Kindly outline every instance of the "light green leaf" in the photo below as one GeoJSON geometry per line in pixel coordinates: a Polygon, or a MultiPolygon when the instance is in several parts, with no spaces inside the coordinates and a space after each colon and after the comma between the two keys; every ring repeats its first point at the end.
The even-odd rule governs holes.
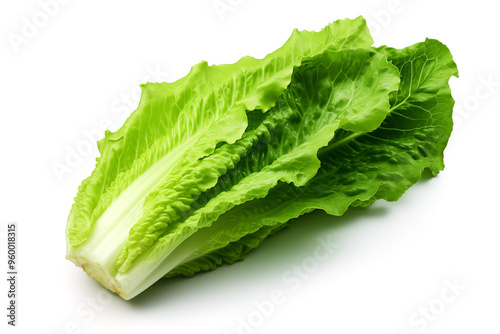
{"type": "Polygon", "coordinates": [[[85,242],[98,220],[117,220],[123,231],[140,214],[142,202],[146,196],[175,166],[201,158],[212,153],[219,141],[232,143],[241,137],[247,125],[245,111],[259,108],[265,111],[272,107],[289,83],[293,68],[301,63],[302,59],[319,53],[328,48],[339,50],[348,48],[369,46],[373,43],[363,17],[352,20],[342,20],[334,22],[319,32],[299,31],[295,30],[289,40],[279,49],[262,59],[244,57],[235,64],[211,66],[204,61],[195,66],[187,76],[173,83],[149,84],[142,85],[143,94],[138,108],[116,133],[106,132],[106,137],[97,143],[101,154],[91,176],[84,181],[80,187],[69,217],[67,226],[68,248],[75,247],[85,242]],[[123,222],[123,216],[129,217],[128,222],[123,222]]]}

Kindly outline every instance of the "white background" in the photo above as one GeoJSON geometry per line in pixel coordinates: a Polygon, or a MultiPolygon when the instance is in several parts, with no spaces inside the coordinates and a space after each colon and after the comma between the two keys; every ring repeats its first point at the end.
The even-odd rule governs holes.
{"type": "Polygon", "coordinates": [[[499,206],[499,127],[500,55],[498,11],[491,0],[461,1],[416,0],[314,1],[214,0],[192,1],[62,1],[45,23],[40,1],[3,1],[0,7],[0,204],[1,240],[0,329],[13,333],[133,333],[156,329],[170,333],[410,333],[500,333],[499,206]],[[211,64],[232,63],[244,55],[261,57],[281,46],[294,28],[318,30],[335,19],[354,18],[361,14],[370,22],[376,45],[407,46],[431,37],[443,41],[451,50],[460,71],[460,79],[450,80],[456,103],[455,116],[456,125],[445,154],[446,169],[438,177],[418,183],[396,203],[379,202],[367,209],[350,211],[343,217],[331,217],[318,212],[297,219],[291,227],[267,241],[244,261],[189,279],[168,279],[160,282],[138,297],[126,302],[106,291],[65,258],[65,222],[79,183],[91,173],[98,153],[95,143],[103,125],[115,131],[138,102],[134,95],[139,84],[148,81],[172,81],[185,75],[193,64],[205,59],[211,64]],[[19,269],[18,328],[6,326],[6,224],[13,221],[19,225],[19,269]],[[320,238],[329,238],[339,244],[337,249],[303,276],[290,281],[292,266],[311,265],[320,238]],[[15,48],[8,37],[22,36],[26,20],[40,25],[22,43],[15,48]],[[262,313],[255,303],[268,304],[274,290],[283,292],[282,302],[262,313]],[[461,285],[456,295],[446,291],[444,304],[442,294],[449,284],[461,285]],[[73,163],[59,177],[53,166],[66,165],[69,158],[73,163]],[[230,6],[221,14],[213,4],[230,6]],[[420,313],[431,307],[427,321],[420,313]]]}

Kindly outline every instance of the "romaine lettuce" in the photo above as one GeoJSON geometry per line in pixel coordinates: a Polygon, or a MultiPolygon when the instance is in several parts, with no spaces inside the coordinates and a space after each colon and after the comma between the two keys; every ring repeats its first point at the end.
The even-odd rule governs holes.
{"type": "Polygon", "coordinates": [[[401,50],[386,48],[370,48],[372,41],[363,19],[336,21],[319,32],[295,32],[284,46],[261,60],[247,57],[232,65],[207,66],[205,62],[195,66],[188,76],[174,83],[144,85],[140,106],[117,133],[108,133],[99,143],[100,157],[92,175],[82,183],[68,220],[67,235],[67,257],[103,285],[126,299],[136,296],[163,276],[192,275],[201,270],[209,270],[224,262],[231,263],[241,258],[269,235],[281,229],[288,220],[315,209],[322,209],[331,214],[340,215],[351,205],[365,206],[377,199],[396,200],[419,179],[423,168],[430,168],[435,175],[444,167],[442,155],[451,131],[451,113],[453,102],[447,80],[458,72],[447,48],[433,39],[401,50]]]}

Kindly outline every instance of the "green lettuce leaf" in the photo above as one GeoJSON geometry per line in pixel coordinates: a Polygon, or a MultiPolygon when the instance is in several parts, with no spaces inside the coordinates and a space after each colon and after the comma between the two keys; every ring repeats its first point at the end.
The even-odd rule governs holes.
{"type": "Polygon", "coordinates": [[[266,197],[254,200],[235,207],[221,216],[211,227],[201,230],[191,240],[187,239],[181,247],[192,247],[190,256],[181,264],[165,276],[193,276],[196,272],[211,270],[223,263],[231,263],[244,258],[246,253],[258,246],[268,236],[283,228],[289,220],[316,209],[321,209],[332,215],[341,215],[351,206],[366,206],[378,199],[397,201],[405,191],[420,179],[423,170],[427,168],[435,175],[444,168],[443,153],[452,130],[452,111],[454,103],[448,83],[451,76],[458,76],[457,68],[448,49],[441,43],[435,40],[426,41],[400,50],[382,47],[377,50],[383,53],[398,67],[401,74],[401,82],[398,92],[391,94],[391,111],[380,127],[368,134],[343,130],[338,131],[334,139],[320,153],[321,167],[315,177],[303,186],[282,183],[270,190],[266,197]]]}

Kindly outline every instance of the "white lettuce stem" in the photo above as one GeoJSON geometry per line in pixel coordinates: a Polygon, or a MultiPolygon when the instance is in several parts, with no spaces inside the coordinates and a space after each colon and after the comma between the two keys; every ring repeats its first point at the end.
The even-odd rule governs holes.
{"type": "Polygon", "coordinates": [[[68,246],[66,258],[83,268],[87,274],[112,291],[120,294],[124,292],[114,278],[117,274],[116,263],[118,257],[128,239],[130,230],[142,215],[144,199],[180,161],[186,145],[191,144],[199,137],[195,137],[184,145],[178,147],[174,153],[159,160],[120,194],[103,214],[94,224],[88,238],[83,244],[76,247],[68,246]]]}

